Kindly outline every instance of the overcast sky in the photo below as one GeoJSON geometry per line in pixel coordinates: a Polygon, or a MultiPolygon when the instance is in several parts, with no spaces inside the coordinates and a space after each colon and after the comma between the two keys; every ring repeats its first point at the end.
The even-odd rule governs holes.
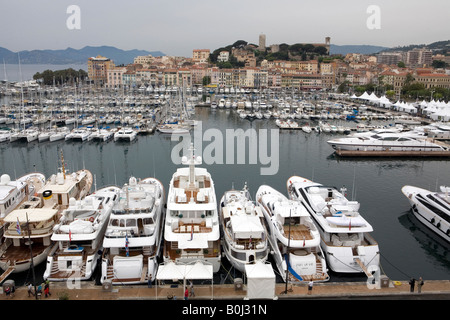
{"type": "Polygon", "coordinates": [[[313,1],[299,0],[167,0],[131,0],[127,1],[109,0],[0,0],[0,46],[13,51],[40,49],[64,49],[68,47],[79,49],[87,45],[95,46],[108,45],[124,49],[158,50],[170,55],[191,57],[193,49],[215,49],[242,40],[257,44],[260,33],[266,34],[266,45],[283,43],[324,42],[325,37],[331,37],[331,43],[339,45],[378,45],[391,47],[413,44],[427,44],[437,41],[450,39],[450,0],[412,0],[408,1],[390,0],[317,0],[313,1]],[[66,22],[70,15],[65,12],[70,5],[77,5],[80,9],[80,30],[67,29],[66,22]],[[377,5],[380,10],[380,29],[368,29],[367,20],[372,21],[373,12],[367,13],[369,5],[377,5]]]}

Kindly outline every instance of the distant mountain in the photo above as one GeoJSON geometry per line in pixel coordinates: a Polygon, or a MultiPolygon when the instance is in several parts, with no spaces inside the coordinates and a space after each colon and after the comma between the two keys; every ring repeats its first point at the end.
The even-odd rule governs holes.
{"type": "Polygon", "coordinates": [[[13,52],[5,48],[0,47],[0,62],[4,61],[9,64],[18,64],[18,52],[20,56],[20,63],[25,64],[86,64],[89,57],[94,57],[98,55],[104,56],[113,60],[116,65],[132,63],[135,57],[143,55],[164,56],[165,54],[159,51],[153,51],[151,52],[143,50],[124,50],[109,46],[101,46],[97,47],[87,46],[85,48],[79,49],[68,48],[64,50],[38,50],[13,52]]]}
{"type": "Polygon", "coordinates": [[[369,54],[373,54],[377,53],[381,51],[391,49],[387,47],[378,46],[366,45],[338,45],[330,44],[330,54],[338,54],[345,55],[349,53],[369,54]]]}
{"type": "Polygon", "coordinates": [[[399,51],[404,52],[412,50],[415,48],[426,48],[433,51],[435,53],[445,53],[443,54],[450,52],[450,40],[446,40],[444,41],[440,41],[434,42],[430,44],[414,44],[406,46],[389,48],[389,49],[383,51],[399,51]]]}

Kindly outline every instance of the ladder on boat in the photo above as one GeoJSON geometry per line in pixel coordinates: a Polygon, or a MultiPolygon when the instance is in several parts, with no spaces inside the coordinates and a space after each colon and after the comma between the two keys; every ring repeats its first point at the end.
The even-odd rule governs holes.
{"type": "Polygon", "coordinates": [[[2,283],[15,269],[15,267],[13,266],[9,266],[5,271],[0,277],[0,283],[2,283]]]}

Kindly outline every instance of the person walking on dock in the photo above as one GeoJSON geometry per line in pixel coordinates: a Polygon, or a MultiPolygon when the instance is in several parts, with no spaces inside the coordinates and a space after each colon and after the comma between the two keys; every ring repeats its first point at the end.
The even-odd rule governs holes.
{"type": "Polygon", "coordinates": [[[190,291],[189,296],[191,297],[195,297],[194,286],[193,287],[193,283],[191,280],[189,289],[190,291]]]}
{"type": "Polygon", "coordinates": [[[422,277],[420,277],[418,281],[417,287],[418,289],[418,293],[421,293],[422,285],[423,287],[424,282],[422,277]]]}
{"type": "Polygon", "coordinates": [[[410,292],[414,292],[415,280],[414,278],[411,278],[409,282],[410,286],[410,292]]]}
{"type": "Polygon", "coordinates": [[[308,284],[308,295],[311,295],[313,287],[313,281],[311,280],[308,284]]]}

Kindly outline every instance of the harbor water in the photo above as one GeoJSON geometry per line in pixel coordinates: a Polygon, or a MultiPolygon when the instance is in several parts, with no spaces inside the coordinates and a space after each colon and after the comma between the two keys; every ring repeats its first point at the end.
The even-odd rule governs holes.
{"type": "MultiPolygon", "coordinates": [[[[250,164],[249,157],[250,146],[246,144],[246,161],[242,164],[224,162],[204,165],[212,175],[218,200],[224,192],[232,188],[241,189],[246,182],[253,197],[261,184],[268,184],[286,195],[286,181],[293,175],[304,177],[325,185],[332,185],[338,188],[347,187],[347,198],[361,202],[360,212],[372,225],[374,230],[372,234],[379,244],[381,257],[381,271],[393,280],[404,280],[422,277],[426,280],[450,280],[450,245],[442,241],[418,221],[410,212],[410,206],[400,189],[406,184],[437,191],[440,185],[450,185],[450,166],[447,159],[434,158],[339,158],[325,141],[339,135],[327,133],[305,133],[300,130],[279,130],[279,142],[272,145],[278,148],[279,160],[278,171],[273,175],[261,175],[261,168],[268,166],[262,163],[250,164]]],[[[72,172],[82,168],[90,170],[95,177],[96,188],[111,185],[123,186],[132,175],[138,178],[155,177],[165,185],[167,195],[170,178],[179,166],[172,162],[172,151],[180,142],[171,140],[171,135],[157,132],[150,135],[141,135],[133,142],[67,142],[63,140],[58,142],[4,143],[0,145],[0,174],[9,173],[13,179],[32,171],[42,172],[47,177],[57,171],[62,150],[68,170],[72,172]]],[[[202,130],[217,129],[224,134],[227,129],[279,129],[273,120],[258,120],[250,121],[240,118],[234,110],[197,107],[194,119],[201,121],[202,130]]],[[[354,276],[331,273],[331,281],[365,281],[364,275],[354,276]]],[[[203,150],[212,142],[203,141],[203,150]]],[[[43,272],[45,267],[40,266],[35,273],[43,272]]],[[[225,160],[225,142],[223,142],[223,157],[225,160]]],[[[29,275],[24,276],[30,280],[29,275]]]]}

